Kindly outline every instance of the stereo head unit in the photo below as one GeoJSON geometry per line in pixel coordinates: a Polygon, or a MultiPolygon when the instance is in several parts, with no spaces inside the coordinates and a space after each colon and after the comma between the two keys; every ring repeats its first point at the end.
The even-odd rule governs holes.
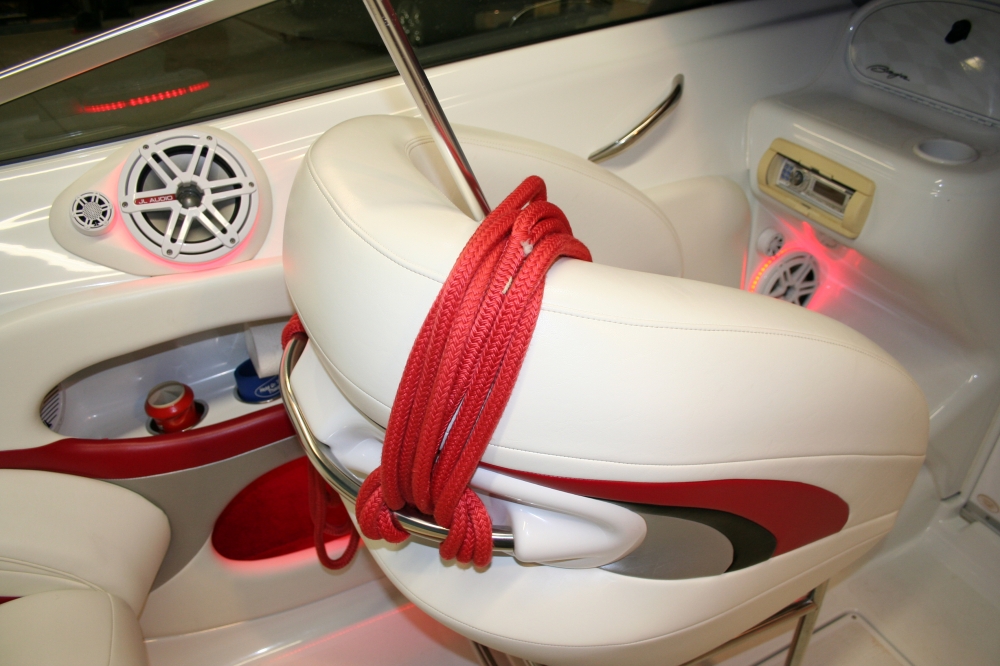
{"type": "Polygon", "coordinates": [[[848,238],[856,238],[861,232],[871,205],[875,187],[872,181],[831,160],[783,139],[775,139],[758,166],[758,184],[761,190],[804,216],[848,238]]]}

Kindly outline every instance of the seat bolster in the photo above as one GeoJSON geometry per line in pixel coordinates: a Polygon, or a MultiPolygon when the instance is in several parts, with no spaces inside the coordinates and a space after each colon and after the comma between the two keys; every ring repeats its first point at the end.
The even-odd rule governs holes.
{"type": "Polygon", "coordinates": [[[23,597],[0,606],[0,662],[5,666],[145,666],[148,662],[145,646],[137,618],[128,604],[121,599],[102,591],[90,590],[60,590],[23,597]]]}
{"type": "Polygon", "coordinates": [[[23,596],[56,589],[88,587],[107,591],[126,601],[136,614],[140,613],[169,543],[170,529],[166,515],[157,507],[134,492],[106,482],[76,476],[39,471],[2,469],[0,473],[0,596],[23,596]]]}
{"type": "Polygon", "coordinates": [[[719,176],[706,176],[665,184],[645,191],[646,195],[666,214],[678,236],[683,250],[684,278],[737,288],[741,286],[751,224],[751,211],[746,195],[740,186],[730,179],[719,176]]]}

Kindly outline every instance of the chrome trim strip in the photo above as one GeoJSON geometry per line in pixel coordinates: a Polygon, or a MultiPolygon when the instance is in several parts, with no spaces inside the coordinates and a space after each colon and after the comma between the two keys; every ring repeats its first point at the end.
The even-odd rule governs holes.
{"type": "MultiPolygon", "coordinates": [[[[290,381],[292,371],[305,347],[307,337],[298,333],[291,340],[284,351],[280,367],[280,388],[285,407],[304,452],[312,464],[328,483],[348,502],[355,505],[362,481],[330,454],[324,453],[322,444],[311,431],[296,400],[290,381]]],[[[407,512],[394,512],[395,517],[403,529],[413,535],[437,542],[442,542],[447,538],[449,530],[421,516],[407,512]]],[[[492,536],[494,552],[513,554],[514,542],[513,534],[509,531],[495,528],[492,536]]]]}
{"type": "Polygon", "coordinates": [[[671,115],[676,109],[682,97],[684,86],[684,74],[678,74],[673,80],[671,90],[666,99],[635,127],[619,139],[591,154],[587,159],[596,163],[606,160],[630,148],[656,124],[671,115]]]}
{"type": "Polygon", "coordinates": [[[433,138],[474,219],[481,222],[491,210],[483,192],[439,102],[413,50],[389,0],[364,0],[365,5],[403,81],[411,95],[433,138]]]}
{"type": "Polygon", "coordinates": [[[274,0],[190,0],[190,1],[48,53],[0,72],[0,104],[6,103],[82,73],[194,30],[269,3],[274,0]]]}

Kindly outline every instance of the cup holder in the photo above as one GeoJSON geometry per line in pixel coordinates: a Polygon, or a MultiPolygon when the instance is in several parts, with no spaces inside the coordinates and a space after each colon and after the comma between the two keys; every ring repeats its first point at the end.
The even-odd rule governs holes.
{"type": "Polygon", "coordinates": [[[193,411],[195,417],[190,424],[186,424],[178,430],[174,430],[170,432],[166,431],[158,421],[151,417],[146,420],[146,430],[152,435],[172,434],[176,432],[183,432],[192,429],[203,421],[208,412],[208,404],[201,400],[195,400],[193,404],[193,411]]]}
{"type": "Polygon", "coordinates": [[[924,139],[914,147],[914,153],[923,159],[937,164],[952,165],[966,164],[975,161],[979,156],[977,151],[971,146],[962,142],[945,138],[924,139]]]}

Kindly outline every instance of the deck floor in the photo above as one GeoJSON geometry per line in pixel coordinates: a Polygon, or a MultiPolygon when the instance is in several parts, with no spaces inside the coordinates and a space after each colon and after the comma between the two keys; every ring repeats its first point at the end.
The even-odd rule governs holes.
{"type": "MultiPolygon", "coordinates": [[[[814,637],[804,661],[805,666],[875,666],[902,664],[917,666],[1000,666],[1000,537],[981,523],[970,524],[958,516],[959,500],[940,502],[919,494],[933,491],[928,476],[922,475],[907,507],[911,515],[900,516],[902,536],[894,533],[880,549],[858,567],[833,580],[824,602],[814,637]],[[929,506],[933,512],[921,530],[905,522],[923,522],[912,513],[926,513],[929,506]]],[[[726,666],[782,666],[790,633],[722,662],[726,666]]]]}

